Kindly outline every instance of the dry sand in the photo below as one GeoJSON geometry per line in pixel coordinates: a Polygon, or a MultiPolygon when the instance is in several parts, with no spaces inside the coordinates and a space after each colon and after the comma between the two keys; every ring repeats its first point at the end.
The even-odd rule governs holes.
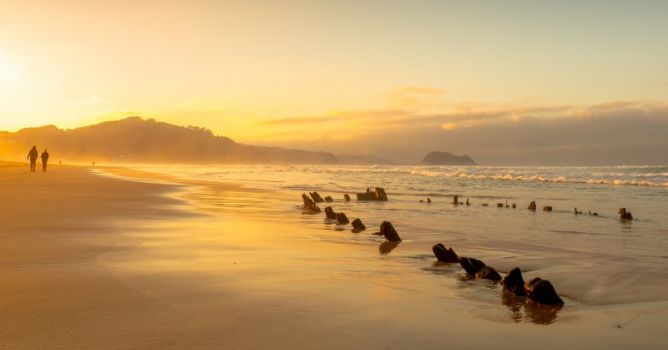
{"type": "MultiPolygon", "coordinates": [[[[0,163],[0,271],[0,349],[144,349],[148,348],[279,349],[440,349],[445,347],[511,349],[612,348],[659,349],[665,345],[666,304],[572,307],[559,322],[547,325],[518,321],[517,317],[535,320],[535,309],[503,306],[498,291],[481,282],[461,281],[454,269],[442,268],[417,273],[396,260],[370,255],[366,247],[341,247],[310,236],[296,224],[249,219],[242,214],[210,211],[197,205],[197,197],[237,196],[240,204],[248,197],[242,188],[196,184],[197,188],[168,183],[177,179],[158,178],[159,182],[134,182],[92,174],[89,169],[56,165],[46,174],[30,174],[24,164],[0,163]]],[[[273,193],[253,193],[254,201],[273,193]]],[[[140,175],[146,181],[151,174],[140,175]]]]}

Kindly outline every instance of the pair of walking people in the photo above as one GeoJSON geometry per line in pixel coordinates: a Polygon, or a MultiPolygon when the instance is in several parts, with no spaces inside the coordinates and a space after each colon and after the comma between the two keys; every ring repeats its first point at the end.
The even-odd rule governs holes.
{"type": "MultiPolygon", "coordinates": [[[[36,169],[36,164],[39,154],[38,150],[37,150],[36,146],[33,146],[31,150],[29,152],[27,157],[30,161],[30,171],[35,173],[36,169]]],[[[41,156],[42,164],[42,168],[43,172],[46,172],[49,155],[48,151],[46,149],[42,152],[41,156]]]]}

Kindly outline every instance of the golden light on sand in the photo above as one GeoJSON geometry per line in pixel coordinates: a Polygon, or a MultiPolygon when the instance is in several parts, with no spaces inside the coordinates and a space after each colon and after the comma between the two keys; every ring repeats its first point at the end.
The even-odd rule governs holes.
{"type": "Polygon", "coordinates": [[[668,344],[668,272],[665,268],[668,241],[668,97],[668,1],[441,1],[73,0],[0,0],[0,350],[9,349],[358,349],[489,349],[494,347],[569,349],[657,349],[668,344]]]}

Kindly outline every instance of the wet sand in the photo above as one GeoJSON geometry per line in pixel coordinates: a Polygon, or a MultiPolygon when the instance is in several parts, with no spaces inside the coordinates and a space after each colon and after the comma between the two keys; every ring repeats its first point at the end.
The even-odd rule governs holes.
{"type": "MultiPolygon", "coordinates": [[[[179,184],[179,179],[141,174],[142,182],[125,181],[120,177],[139,174],[111,169],[119,177],[99,176],[84,167],[53,167],[48,174],[30,174],[23,164],[0,163],[0,214],[2,218],[0,236],[0,349],[176,348],[315,348],[320,349],[497,348],[558,349],[562,348],[659,349],[666,343],[665,325],[668,318],[666,302],[645,302],[602,305],[568,302],[555,323],[549,313],[503,297],[497,286],[487,282],[463,280],[459,267],[435,264],[427,246],[424,255],[410,260],[379,254],[379,250],[388,249],[378,237],[367,235],[348,236],[356,245],[339,244],[317,235],[299,223],[314,220],[296,210],[264,214],[254,212],[253,202],[275,199],[281,193],[247,192],[242,187],[196,183],[179,184]],[[216,199],[227,205],[234,203],[235,210],[216,210],[216,199]]],[[[409,236],[402,245],[411,247],[409,236]]]]}

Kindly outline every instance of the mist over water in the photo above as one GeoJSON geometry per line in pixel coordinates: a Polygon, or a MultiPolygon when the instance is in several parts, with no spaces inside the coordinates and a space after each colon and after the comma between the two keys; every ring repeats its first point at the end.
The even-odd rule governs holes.
{"type": "Polygon", "coordinates": [[[191,198],[219,211],[241,212],[253,219],[270,221],[306,230],[307,238],[351,247],[368,246],[370,256],[395,259],[407,270],[417,273],[454,276],[452,271],[434,265],[430,247],[438,241],[453,247],[459,255],[479,257],[503,273],[519,265],[528,279],[537,276],[551,280],[570,306],[631,303],[642,301],[664,301],[663,284],[668,275],[664,270],[668,255],[668,166],[571,167],[458,167],[400,166],[258,166],[151,166],[143,169],[191,179],[240,184],[246,187],[267,190],[241,196],[237,194],[194,192],[191,198]],[[369,230],[358,234],[350,233],[350,227],[342,227],[326,221],[323,215],[306,215],[301,212],[301,192],[318,191],[322,196],[331,195],[335,203],[320,203],[320,208],[330,205],[337,211],[344,211],[350,219],[361,218],[369,230]],[[398,247],[383,246],[377,236],[371,235],[383,220],[391,220],[404,240],[398,247]],[[374,186],[385,187],[389,197],[389,202],[357,202],[354,194],[374,186]],[[636,220],[625,222],[620,220],[616,212],[622,207],[632,212],[636,220]],[[470,201],[471,206],[451,204],[455,194],[461,202],[470,201]],[[536,201],[538,209],[535,213],[526,209],[530,201],[536,201]],[[346,192],[354,199],[348,203],[342,200],[346,192]],[[553,212],[542,212],[542,206],[553,206],[553,212]],[[432,198],[432,204],[420,203],[428,197],[432,198]],[[583,211],[583,215],[574,215],[574,208],[583,211]]]}

